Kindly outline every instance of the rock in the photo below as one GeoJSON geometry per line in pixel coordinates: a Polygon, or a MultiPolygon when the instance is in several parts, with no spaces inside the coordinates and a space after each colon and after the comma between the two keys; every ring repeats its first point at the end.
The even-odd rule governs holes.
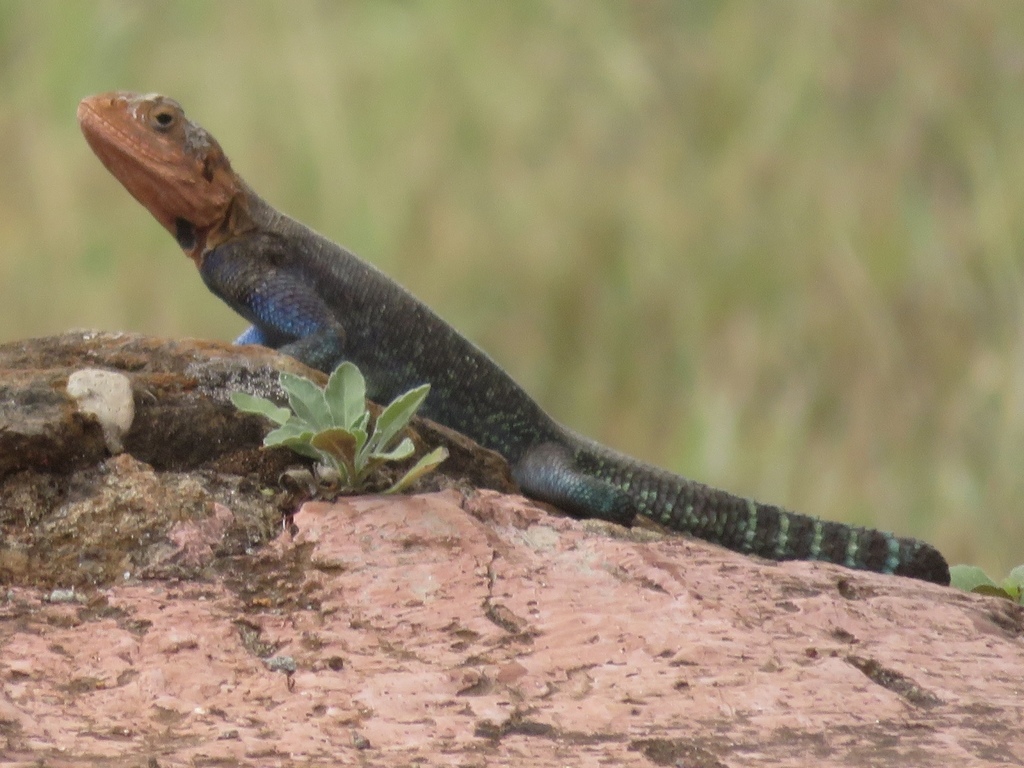
{"type": "Polygon", "coordinates": [[[293,459],[257,448],[263,428],[225,406],[228,389],[249,386],[273,395],[276,369],[295,364],[264,350],[119,336],[75,334],[0,348],[0,563],[0,764],[67,765],[614,765],[637,766],[1023,764],[1024,609],[1008,601],[904,579],[809,563],[765,563],[695,540],[557,516],[523,498],[469,487],[468,477],[506,488],[507,473],[479,448],[419,423],[419,443],[449,439],[463,458],[437,492],[402,497],[364,496],[304,504],[291,516],[294,496],[266,493],[293,459]],[[65,389],[69,374],[88,367],[118,372],[130,379],[135,416],[121,438],[125,452],[110,457],[101,422],[77,408],[65,389]]]}
{"type": "Polygon", "coordinates": [[[204,581],[133,581],[93,591],[87,604],[53,604],[42,591],[13,587],[0,605],[0,727],[8,759],[133,765],[148,757],[163,765],[220,764],[244,765],[345,764],[364,758],[374,765],[876,765],[1021,764],[1024,742],[1020,732],[1024,611],[1008,602],[914,581],[807,563],[768,564],[699,542],[670,537],[639,542],[592,532],[578,521],[553,516],[522,499],[483,491],[467,496],[451,491],[410,497],[366,497],[307,504],[294,516],[294,529],[204,581]]]}
{"type": "MultiPolygon", "coordinates": [[[[217,557],[245,553],[267,541],[279,530],[283,513],[295,509],[303,491],[279,483],[290,468],[310,463],[285,449],[268,450],[260,447],[268,426],[260,417],[239,413],[229,401],[231,391],[241,390],[282,401],[277,375],[284,369],[322,382],[327,377],[271,350],[206,342],[161,340],[137,335],[82,332],[0,345],[0,583],[52,587],[102,586],[133,577],[192,578],[207,574],[217,557]]],[[[441,443],[450,450],[440,478],[430,477],[419,486],[428,488],[450,483],[513,490],[507,462],[462,436],[424,419],[413,421],[418,456],[441,443]]]]}
{"type": "Polygon", "coordinates": [[[123,449],[122,438],[130,428],[134,418],[134,399],[131,380],[125,374],[99,369],[84,369],[72,373],[68,378],[66,392],[77,401],[78,410],[94,416],[102,428],[107,449],[112,453],[120,453],[123,449]]]}
{"type": "MultiPolygon", "coordinates": [[[[84,371],[108,371],[129,379],[134,399],[128,431],[116,430],[126,452],[161,471],[207,469],[237,474],[257,474],[261,479],[272,480],[296,458],[286,450],[266,451],[259,449],[267,424],[259,417],[239,413],[229,401],[230,392],[239,390],[282,402],[284,396],[276,380],[281,370],[299,374],[323,384],[327,377],[286,356],[258,346],[240,347],[220,342],[160,339],[125,333],[75,332],[57,336],[0,344],[0,479],[23,469],[42,469],[59,473],[99,463],[110,455],[103,427],[110,428],[110,418],[98,418],[93,406],[81,407],[77,387],[67,388],[84,371]]],[[[450,450],[443,473],[481,487],[509,490],[514,488],[505,460],[459,434],[427,420],[416,418],[412,424],[419,456],[428,448],[442,443],[450,450]]],[[[123,424],[125,406],[114,408],[116,424],[123,424]]]]}

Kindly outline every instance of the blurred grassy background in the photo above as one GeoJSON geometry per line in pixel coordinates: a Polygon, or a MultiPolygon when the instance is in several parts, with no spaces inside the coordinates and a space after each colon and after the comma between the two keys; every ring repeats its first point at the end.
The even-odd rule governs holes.
{"type": "Polygon", "coordinates": [[[1013,2],[615,2],[595,3],[65,2],[0,2],[0,338],[7,340],[80,326],[231,339],[244,324],[210,295],[170,237],[108,176],[80,138],[74,117],[79,97],[114,88],[168,93],[217,136],[238,169],[269,201],[379,265],[493,354],[560,420],[621,450],[721,487],[810,513],[925,537],[955,561],[978,563],[997,576],[1024,560],[1024,4],[1013,2]]]}

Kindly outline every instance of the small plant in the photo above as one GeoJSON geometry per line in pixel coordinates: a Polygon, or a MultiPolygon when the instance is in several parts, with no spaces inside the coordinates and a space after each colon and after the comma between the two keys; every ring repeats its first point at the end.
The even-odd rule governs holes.
{"type": "Polygon", "coordinates": [[[958,565],[950,567],[951,585],[964,591],[1001,597],[1011,600],[1020,604],[1024,604],[1024,565],[1015,567],[1003,581],[1000,585],[993,581],[982,569],[976,566],[958,565]]]}
{"type": "MultiPolygon", "coordinates": [[[[307,378],[282,372],[278,380],[287,395],[290,408],[281,407],[264,398],[239,392],[231,393],[232,403],[241,411],[265,416],[278,426],[266,435],[263,442],[265,446],[284,446],[301,455],[313,458],[336,472],[344,490],[361,491],[372,472],[384,463],[403,461],[413,455],[414,447],[408,436],[398,439],[428,394],[430,386],[425,384],[396,397],[380,414],[370,430],[370,414],[366,407],[364,377],[355,365],[345,361],[332,373],[325,388],[321,388],[307,378]]],[[[438,447],[423,457],[384,493],[395,493],[403,490],[441,463],[449,455],[445,447],[438,447]]]]}

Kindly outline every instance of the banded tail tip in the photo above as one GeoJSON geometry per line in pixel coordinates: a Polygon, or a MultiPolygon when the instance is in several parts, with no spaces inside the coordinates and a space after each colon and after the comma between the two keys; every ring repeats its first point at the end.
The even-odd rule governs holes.
{"type": "Polygon", "coordinates": [[[916,548],[909,557],[901,561],[900,565],[894,570],[894,574],[919,579],[946,586],[950,585],[950,573],[948,564],[942,554],[935,548],[920,541],[916,548]]]}

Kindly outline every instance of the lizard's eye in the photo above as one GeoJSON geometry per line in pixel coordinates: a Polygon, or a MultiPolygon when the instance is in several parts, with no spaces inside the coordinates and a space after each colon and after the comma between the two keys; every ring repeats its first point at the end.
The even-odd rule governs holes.
{"type": "Polygon", "coordinates": [[[172,108],[166,105],[157,105],[150,113],[149,118],[151,126],[158,131],[165,132],[169,130],[174,124],[176,120],[176,113],[172,108]]]}

